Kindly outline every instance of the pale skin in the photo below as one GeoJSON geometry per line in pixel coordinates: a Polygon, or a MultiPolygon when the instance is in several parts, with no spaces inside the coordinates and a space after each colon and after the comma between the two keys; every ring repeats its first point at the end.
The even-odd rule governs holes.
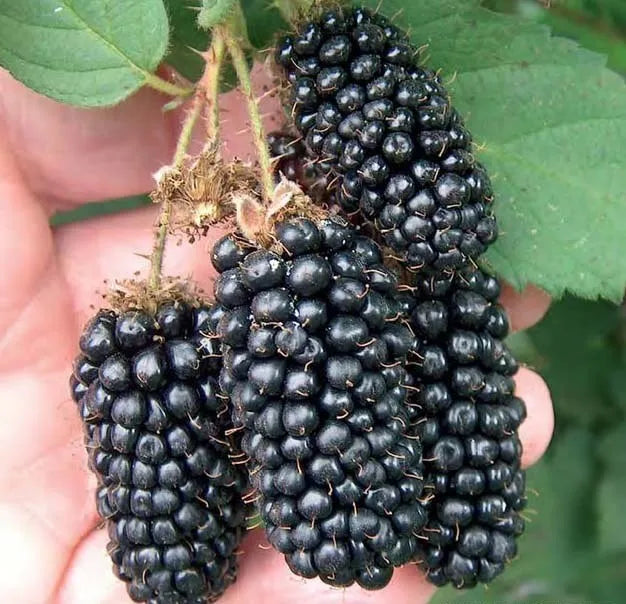
{"type": "MultiPolygon", "coordinates": [[[[106,551],[106,531],[99,530],[94,501],[94,480],[87,470],[78,415],[68,393],[67,381],[82,325],[100,304],[105,280],[128,278],[138,271],[147,276],[148,262],[137,253],[149,253],[156,208],[94,219],[52,231],[47,222],[52,213],[84,202],[135,194],[152,188],[151,174],[171,159],[182,115],[160,111],[166,98],[145,90],[114,109],[87,111],[62,106],[29,91],[0,71],[0,539],[0,591],[3,601],[19,604],[121,604],[129,601],[123,585],[112,575],[106,551]]],[[[304,581],[290,575],[280,555],[268,550],[259,531],[253,531],[243,543],[239,579],[221,600],[225,604],[251,601],[278,604],[313,598],[323,602],[426,603],[433,591],[413,565],[397,571],[387,590],[369,594],[357,588],[334,590],[318,581],[304,581]]],[[[553,413],[548,388],[538,375],[524,367],[517,375],[517,393],[527,402],[528,418],[521,428],[525,467],[535,463],[547,448],[553,429],[553,413]]],[[[164,273],[192,277],[209,289],[213,275],[207,251],[217,232],[195,245],[169,246],[164,273]]],[[[547,295],[532,287],[519,294],[507,287],[503,298],[515,329],[527,328],[541,318],[550,303],[547,295]]],[[[249,135],[238,132],[245,123],[243,102],[225,99],[224,134],[229,154],[250,155],[249,135]]]]}

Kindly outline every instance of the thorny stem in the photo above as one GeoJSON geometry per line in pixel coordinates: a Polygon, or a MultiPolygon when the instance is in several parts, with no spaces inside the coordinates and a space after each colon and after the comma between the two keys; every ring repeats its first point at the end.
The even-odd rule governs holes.
{"type": "MultiPolygon", "coordinates": [[[[165,198],[162,202],[158,222],[158,228],[156,232],[151,257],[151,264],[149,280],[150,289],[154,291],[158,289],[160,285],[161,275],[169,225],[169,221],[171,209],[171,199],[165,198]]],[[[186,152],[190,143],[194,127],[201,113],[202,108],[204,104],[204,97],[202,92],[197,92],[193,100],[193,104],[187,115],[182,127],[172,162],[172,168],[180,167],[186,155],[186,152]]]]}
{"type": "MultiPolygon", "coordinates": [[[[202,77],[198,83],[191,107],[183,123],[170,169],[178,169],[183,163],[192,139],[194,128],[206,103],[209,103],[209,122],[213,122],[207,126],[209,134],[209,142],[215,142],[219,133],[219,113],[217,97],[219,93],[219,79],[224,49],[223,40],[218,36],[214,36],[211,46],[205,56],[206,61],[205,70],[202,77]]],[[[152,291],[156,291],[160,287],[162,269],[167,239],[172,204],[170,199],[166,198],[162,202],[150,260],[151,264],[149,279],[149,286],[152,291]]]]}
{"type": "Polygon", "coordinates": [[[213,33],[213,41],[206,57],[207,64],[207,68],[205,80],[205,92],[207,104],[207,136],[209,143],[219,141],[220,123],[218,98],[220,86],[220,77],[225,48],[223,36],[220,30],[216,28],[213,33]]]}
{"type": "Polygon", "coordinates": [[[253,138],[261,173],[261,182],[265,201],[269,202],[272,197],[274,188],[270,155],[268,147],[257,100],[252,87],[250,72],[240,38],[233,31],[233,27],[227,27],[223,30],[226,44],[234,66],[241,90],[245,97],[248,111],[253,138]]]}

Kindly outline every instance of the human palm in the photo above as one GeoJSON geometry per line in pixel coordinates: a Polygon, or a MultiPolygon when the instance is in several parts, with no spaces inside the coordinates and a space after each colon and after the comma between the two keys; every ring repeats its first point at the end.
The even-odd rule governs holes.
{"type": "MultiPolygon", "coordinates": [[[[151,174],[170,159],[180,122],[180,114],[162,112],[163,98],[145,90],[115,109],[86,111],[59,105],[25,89],[7,74],[0,71],[0,536],[2,540],[0,591],[4,601],[19,604],[61,603],[66,604],[119,604],[129,601],[122,583],[113,577],[106,551],[107,532],[100,529],[94,503],[95,481],[87,470],[79,417],[69,396],[67,380],[80,329],[100,303],[105,282],[147,272],[148,262],[138,254],[150,249],[155,210],[151,208],[85,221],[51,231],[47,220],[54,211],[72,207],[88,199],[104,199],[134,194],[151,188],[151,174]]],[[[399,569],[390,585],[380,593],[366,593],[357,588],[339,590],[291,575],[279,554],[267,550],[260,532],[253,531],[243,544],[239,579],[221,600],[224,604],[246,601],[284,603],[306,598],[319,598],[326,602],[388,602],[418,604],[429,599],[432,589],[414,567],[399,569]]],[[[522,368],[517,376],[518,394],[526,400],[530,416],[521,428],[525,466],[535,462],[547,447],[553,424],[549,393],[539,376],[522,368]]],[[[212,277],[205,244],[170,246],[164,270],[171,275],[192,276],[206,286],[212,277]]],[[[545,295],[532,288],[520,296],[505,288],[504,300],[516,328],[528,326],[540,318],[549,303],[545,295]]],[[[229,151],[243,156],[249,151],[246,133],[235,133],[245,121],[243,103],[235,103],[225,100],[225,137],[229,151]]]]}

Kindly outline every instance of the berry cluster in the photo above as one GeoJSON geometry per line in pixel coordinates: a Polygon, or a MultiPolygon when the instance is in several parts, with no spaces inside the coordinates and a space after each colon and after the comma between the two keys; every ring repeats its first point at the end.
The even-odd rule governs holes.
{"type": "Polygon", "coordinates": [[[364,218],[374,223],[383,240],[412,272],[451,271],[472,263],[497,236],[497,227],[490,210],[492,191],[487,173],[471,154],[471,137],[457,111],[451,106],[447,92],[436,74],[415,64],[416,50],[399,30],[382,17],[359,8],[347,13],[327,11],[317,21],[304,24],[297,33],[280,41],[276,51],[276,60],[283,70],[291,92],[288,102],[297,129],[303,137],[308,158],[316,162],[316,169],[337,181],[335,196],[340,206],[349,213],[359,210],[364,218]]]}
{"type": "Polygon", "coordinates": [[[97,511],[106,522],[110,538],[109,549],[116,574],[127,583],[131,599],[157,604],[199,604],[216,599],[234,581],[236,574],[235,552],[245,531],[245,512],[241,497],[247,479],[229,460],[230,447],[225,437],[227,409],[218,387],[219,344],[205,336],[214,311],[210,307],[190,308],[182,303],[163,303],[154,316],[142,311],[124,312],[100,311],[87,325],[80,339],[81,355],[76,359],[70,387],[84,423],[84,438],[89,457],[89,466],[98,478],[97,511]]]}
{"type": "Polygon", "coordinates": [[[524,522],[519,513],[525,505],[525,477],[520,468],[521,444],[516,432],[525,415],[525,404],[514,395],[514,376],[518,365],[502,340],[508,334],[508,322],[505,311],[497,302],[500,290],[496,280],[477,269],[465,269],[450,279],[422,280],[407,301],[411,325],[419,341],[409,367],[420,390],[415,401],[421,407],[424,417],[418,431],[424,450],[424,462],[430,517],[423,533],[428,542],[418,560],[427,570],[428,578],[438,586],[451,582],[455,587],[472,587],[478,582],[490,582],[516,554],[516,538],[524,530],[524,522]]]}
{"type": "Polygon", "coordinates": [[[216,243],[211,260],[219,274],[213,291],[224,312],[215,326],[223,347],[222,389],[230,395],[235,423],[244,427],[243,450],[249,455],[252,481],[257,490],[257,506],[271,545],[284,554],[291,571],[306,578],[317,577],[334,586],[346,586],[355,582],[367,589],[379,589],[389,582],[394,568],[414,558],[418,547],[417,535],[427,521],[420,499],[423,487],[420,443],[410,431],[414,413],[406,403],[411,381],[405,368],[407,352],[416,345],[409,329],[401,323],[401,309],[396,300],[397,279],[384,265],[379,247],[370,239],[359,235],[344,219],[329,218],[316,223],[300,217],[276,224],[274,250],[261,249],[239,237],[230,234],[216,243]]]}

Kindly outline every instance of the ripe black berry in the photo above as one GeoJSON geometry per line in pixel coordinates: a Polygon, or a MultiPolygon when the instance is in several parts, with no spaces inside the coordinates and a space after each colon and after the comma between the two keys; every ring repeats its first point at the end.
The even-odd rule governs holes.
{"type": "Polygon", "coordinates": [[[411,354],[410,370],[419,389],[413,398],[425,416],[417,427],[424,446],[424,461],[430,518],[423,534],[429,545],[420,548],[418,559],[435,585],[450,583],[459,588],[493,580],[516,554],[516,537],[523,533],[524,523],[519,513],[525,505],[524,474],[520,467],[521,447],[517,431],[525,416],[524,404],[514,393],[513,377],[518,366],[502,341],[509,331],[505,311],[497,303],[499,288],[496,280],[477,269],[466,269],[451,277],[417,279],[413,301],[407,301],[412,327],[419,343],[411,354]]]}
{"type": "MultiPolygon", "coordinates": [[[[319,18],[318,22],[305,24],[297,36],[283,38],[276,50],[276,58],[292,91],[289,109],[304,143],[295,143],[315,177],[321,197],[329,197],[325,184],[336,181],[330,195],[347,212],[359,211],[377,228],[383,241],[415,272],[438,274],[455,270],[471,264],[497,237],[497,227],[490,210],[493,194],[487,173],[472,155],[471,138],[458,113],[453,107],[438,75],[416,64],[417,49],[410,45],[406,36],[380,16],[363,9],[330,11],[319,18]],[[445,221],[436,215],[438,209],[445,210],[445,221]],[[307,42],[311,31],[315,32],[314,44],[307,42]],[[341,26],[324,27],[329,20],[341,26]]],[[[274,144],[274,151],[295,163],[294,154],[285,152],[285,145],[274,144]]],[[[291,173],[303,182],[307,181],[296,168],[291,173]]]]}
{"type": "MultiPolygon", "coordinates": [[[[72,392],[84,422],[84,436],[90,467],[98,479],[96,503],[98,512],[107,525],[110,539],[108,548],[116,575],[126,582],[129,595],[134,601],[159,602],[214,602],[235,579],[237,568],[235,552],[245,531],[245,514],[241,496],[247,484],[244,476],[231,462],[224,400],[217,385],[219,348],[216,340],[209,337],[205,322],[216,315],[211,307],[190,308],[184,303],[162,303],[154,315],[141,311],[119,313],[100,311],[86,326],[80,340],[81,353],[74,365],[72,392]]],[[[233,270],[243,257],[236,241],[223,242],[213,260],[225,271],[233,270]]],[[[221,283],[225,298],[232,301],[245,285],[229,277],[221,283]]]]}
{"type": "MultiPolygon", "coordinates": [[[[410,330],[402,323],[395,276],[381,264],[382,255],[376,243],[361,236],[343,219],[331,218],[315,223],[302,217],[277,223],[275,230],[276,244],[271,251],[249,249],[236,268],[227,268],[216,281],[216,291],[222,290],[222,277],[235,275],[250,293],[247,302],[221,295],[224,312],[219,324],[225,359],[220,382],[232,398],[234,422],[244,427],[243,447],[251,460],[251,476],[258,493],[257,506],[272,546],[284,554],[292,572],[337,586],[347,586],[355,581],[367,589],[380,589],[390,580],[394,564],[404,564],[418,548],[417,535],[427,519],[419,499],[422,494],[421,448],[410,431],[412,412],[406,404],[410,378],[403,364],[415,342],[410,330]],[[249,284],[250,266],[256,275],[268,275],[249,284]],[[246,358],[245,371],[233,360],[246,358]],[[403,509],[396,524],[391,515],[403,509]],[[270,258],[274,265],[270,277],[267,265],[270,258]],[[403,550],[394,551],[400,538],[403,550]],[[410,489],[400,483],[413,480],[410,489]]],[[[325,46],[319,61],[332,65],[350,44],[338,36],[325,46]]],[[[233,246],[219,241],[215,249],[230,252],[233,246]]],[[[346,98],[357,98],[362,92],[354,88],[346,92],[346,98]]],[[[229,266],[218,257],[215,266],[229,266]]]]}

